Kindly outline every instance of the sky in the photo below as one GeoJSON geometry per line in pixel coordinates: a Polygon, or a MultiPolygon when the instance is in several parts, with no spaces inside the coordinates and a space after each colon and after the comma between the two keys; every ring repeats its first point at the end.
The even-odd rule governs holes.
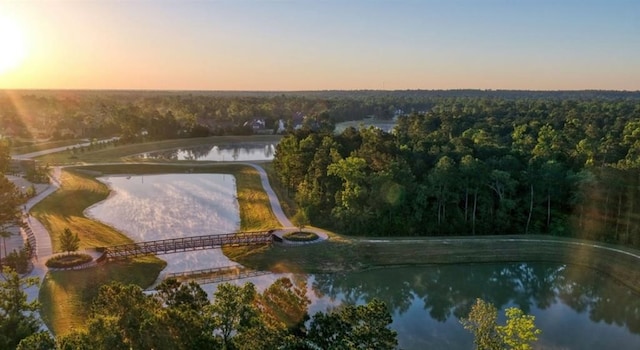
{"type": "Polygon", "coordinates": [[[496,89],[563,90],[589,89],[640,90],[640,0],[433,0],[182,0],[0,0],[0,89],[132,89],[155,90],[331,90],[378,89],[389,90],[420,89],[496,89]]]}

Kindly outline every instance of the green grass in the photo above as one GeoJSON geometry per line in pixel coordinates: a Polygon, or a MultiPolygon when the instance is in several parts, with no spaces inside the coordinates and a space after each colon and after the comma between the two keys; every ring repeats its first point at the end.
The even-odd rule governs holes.
{"type": "MultiPolygon", "coordinates": [[[[213,144],[235,143],[250,142],[278,142],[281,136],[277,135],[253,135],[251,136],[217,136],[202,138],[196,138],[178,139],[150,142],[131,144],[119,146],[110,146],[106,148],[89,151],[77,152],[73,155],[68,152],[59,152],[35,158],[43,163],[56,164],[99,163],[107,162],[134,161],[138,162],[143,160],[130,157],[141,153],[202,145],[213,144]]],[[[159,162],[154,159],[153,162],[159,162]]]]}
{"type": "Polygon", "coordinates": [[[17,155],[30,153],[49,149],[74,145],[87,142],[86,140],[82,139],[74,139],[72,140],[62,140],[41,142],[35,141],[29,144],[21,146],[12,147],[11,153],[17,155]]]}

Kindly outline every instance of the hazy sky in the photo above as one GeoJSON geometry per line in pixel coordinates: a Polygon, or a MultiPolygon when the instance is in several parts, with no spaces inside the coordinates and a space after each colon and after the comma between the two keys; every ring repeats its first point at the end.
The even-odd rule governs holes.
{"type": "MultiPolygon", "coordinates": [[[[0,0],[0,21],[16,23],[22,34],[27,53],[18,67],[0,72],[0,88],[256,90],[393,89],[442,89],[465,88],[498,89],[603,89],[640,90],[640,0],[393,0],[387,1],[365,0],[253,0],[205,1],[26,0],[16,1],[0,0]]],[[[6,44],[0,47],[0,55],[6,55],[6,44]]]]}

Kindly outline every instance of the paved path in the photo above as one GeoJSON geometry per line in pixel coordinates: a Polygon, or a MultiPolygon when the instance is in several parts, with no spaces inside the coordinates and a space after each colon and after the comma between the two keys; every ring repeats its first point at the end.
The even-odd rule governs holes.
{"type": "Polygon", "coordinates": [[[270,202],[273,212],[277,219],[283,227],[288,228],[294,227],[294,226],[285,214],[281,206],[277,196],[273,190],[270,184],[266,171],[260,166],[256,164],[252,163],[241,163],[250,166],[257,170],[260,176],[263,188],[269,197],[270,202]]]}
{"type": "MultiPolygon", "coordinates": [[[[68,149],[76,147],[85,147],[91,145],[91,142],[87,141],[87,142],[77,144],[54,148],[44,150],[35,152],[17,155],[12,156],[12,158],[17,159],[25,160],[44,155],[65,151],[68,149]]],[[[114,137],[109,139],[97,140],[98,143],[103,142],[108,142],[120,139],[118,137],[114,137]]]]}
{"type": "Polygon", "coordinates": [[[260,165],[252,163],[240,163],[242,164],[250,166],[257,170],[260,176],[263,188],[269,197],[271,207],[274,214],[282,226],[282,228],[273,232],[273,234],[284,240],[283,243],[291,245],[301,245],[320,242],[328,239],[327,231],[311,226],[305,226],[304,231],[316,233],[318,236],[318,240],[303,242],[296,242],[287,240],[282,237],[286,234],[300,230],[289,219],[284,212],[277,197],[270,184],[267,173],[260,165]]]}

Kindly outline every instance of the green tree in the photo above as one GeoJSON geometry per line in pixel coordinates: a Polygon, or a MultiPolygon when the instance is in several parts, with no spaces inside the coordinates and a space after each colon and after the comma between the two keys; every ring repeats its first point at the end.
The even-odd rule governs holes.
{"type": "Polygon", "coordinates": [[[206,293],[196,282],[192,281],[185,284],[178,281],[175,279],[171,278],[162,281],[156,288],[156,297],[165,305],[169,307],[184,308],[195,310],[199,310],[210,304],[206,293]]]}
{"type": "MultiPolygon", "coordinates": [[[[99,294],[92,304],[90,317],[87,323],[87,331],[90,336],[90,342],[98,348],[121,349],[173,349],[178,348],[175,343],[180,341],[166,332],[167,326],[161,305],[156,298],[146,295],[141,288],[135,285],[124,285],[120,283],[114,282],[100,288],[99,294]]],[[[80,340],[84,339],[80,333],[80,340]]]]}
{"type": "Polygon", "coordinates": [[[502,346],[496,327],[497,327],[497,309],[490,303],[478,298],[472,308],[467,318],[462,318],[460,321],[465,329],[469,330],[474,336],[475,349],[480,350],[500,350],[502,346]]]}
{"type": "Polygon", "coordinates": [[[28,302],[26,293],[22,290],[39,283],[37,278],[21,278],[14,270],[5,267],[2,271],[2,275],[0,279],[0,349],[15,349],[21,340],[37,332],[40,326],[40,322],[35,314],[39,307],[37,301],[28,302]]]}
{"type": "Polygon", "coordinates": [[[80,241],[78,235],[71,232],[70,228],[65,228],[59,239],[60,241],[60,246],[62,251],[69,253],[77,251],[79,249],[80,241]]]}
{"type": "Polygon", "coordinates": [[[355,306],[351,305],[344,306],[333,312],[327,314],[320,312],[314,315],[310,327],[308,337],[309,342],[322,349],[395,349],[397,345],[397,333],[388,328],[392,320],[385,303],[377,299],[373,299],[372,301],[364,305],[355,306]]]}
{"type": "Polygon", "coordinates": [[[212,324],[215,329],[220,332],[220,336],[223,349],[235,349],[232,335],[241,333],[255,326],[259,319],[257,310],[254,304],[257,293],[255,287],[252,283],[246,283],[243,287],[226,283],[219,285],[214,295],[213,302],[205,308],[205,316],[212,324]]]}
{"type": "Polygon", "coordinates": [[[465,328],[473,333],[475,348],[479,350],[498,350],[503,349],[526,350],[532,349],[531,344],[537,340],[537,336],[542,332],[534,326],[535,317],[530,315],[525,315],[522,310],[512,307],[505,310],[506,319],[506,324],[502,326],[497,324],[497,310],[494,305],[490,303],[478,298],[473,306],[467,318],[462,318],[460,321],[465,328]]]}
{"type": "Polygon", "coordinates": [[[37,332],[21,340],[16,349],[17,350],[52,350],[56,349],[56,341],[49,332],[37,332]]]}
{"type": "Polygon", "coordinates": [[[21,213],[20,206],[24,203],[24,199],[18,188],[1,173],[0,174],[0,235],[3,239],[3,246],[4,256],[7,256],[6,238],[10,237],[11,233],[8,228],[16,226],[21,225],[21,213]]]}
{"type": "Polygon", "coordinates": [[[497,326],[497,331],[505,345],[509,347],[509,349],[522,350],[532,350],[531,343],[537,341],[537,335],[541,334],[541,330],[537,329],[535,325],[535,317],[531,315],[526,315],[518,308],[513,307],[505,310],[505,313],[507,318],[505,326],[497,326]]]}

